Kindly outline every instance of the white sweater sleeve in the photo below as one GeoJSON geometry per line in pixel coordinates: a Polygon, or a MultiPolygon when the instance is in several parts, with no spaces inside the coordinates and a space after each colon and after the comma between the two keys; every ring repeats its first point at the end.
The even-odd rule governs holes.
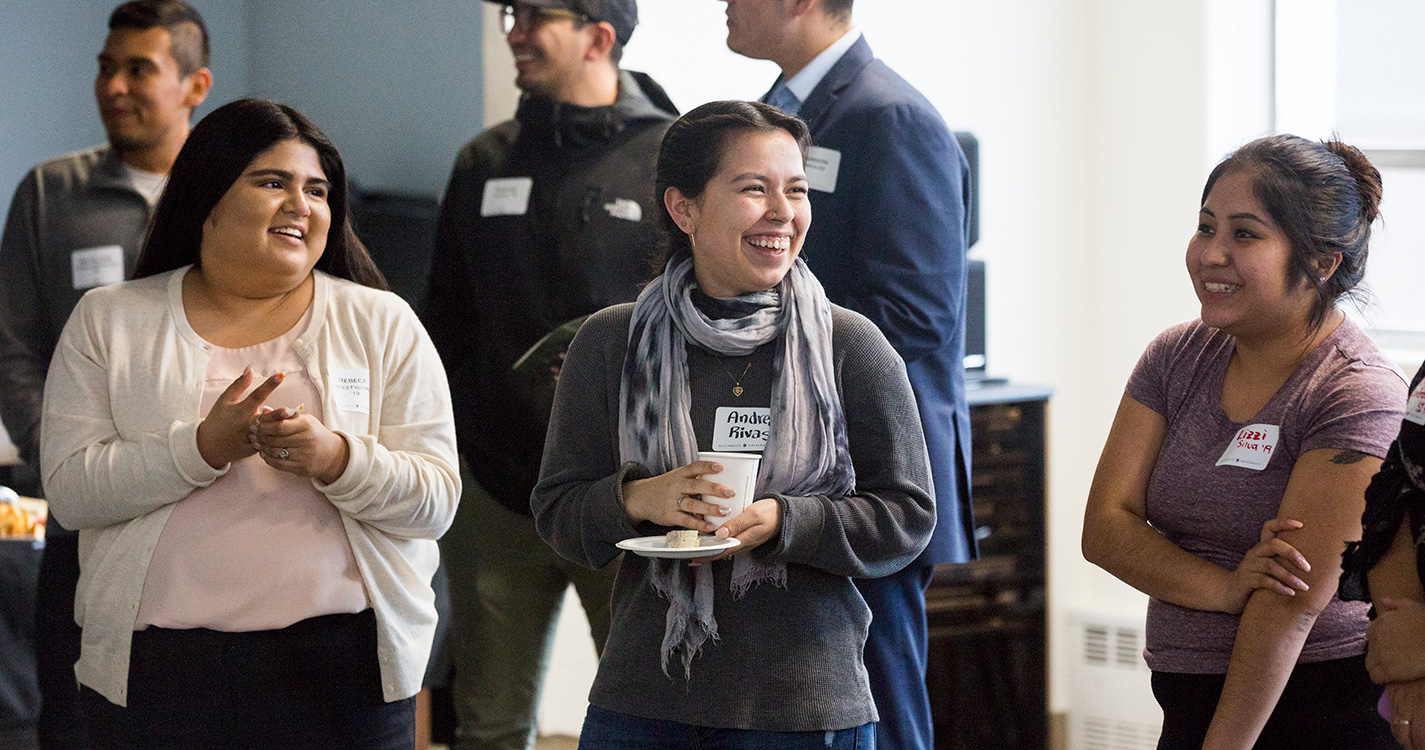
{"type": "Polygon", "coordinates": [[[41,464],[48,501],[55,516],[68,529],[98,528],[124,522],[185,498],[193,489],[208,486],[228,470],[210,467],[198,451],[196,433],[200,420],[174,421],[164,430],[145,434],[121,435],[116,416],[122,410],[151,409],[153,394],[111,393],[109,362],[114,329],[99,320],[97,299],[92,293],[83,298],[66,325],[53,357],[46,383],[41,433],[41,464]]]}
{"type": "Polygon", "coordinates": [[[371,404],[380,416],[373,435],[342,432],[351,453],[345,472],[329,485],[314,483],[341,512],[399,538],[437,539],[452,523],[460,491],[460,485],[452,406],[444,368],[426,332],[409,309],[403,304],[387,325],[392,326],[383,360],[380,404],[371,404]]]}

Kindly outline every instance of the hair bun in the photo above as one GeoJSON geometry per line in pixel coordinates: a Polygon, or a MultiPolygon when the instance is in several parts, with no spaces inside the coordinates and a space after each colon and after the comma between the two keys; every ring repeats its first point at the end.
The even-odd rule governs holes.
{"type": "Polygon", "coordinates": [[[1373,222],[1379,216],[1379,208],[1383,193],[1382,179],[1379,171],[1359,149],[1338,140],[1333,139],[1325,142],[1325,146],[1329,151],[1342,159],[1354,179],[1362,200],[1362,210],[1367,224],[1373,222]]]}

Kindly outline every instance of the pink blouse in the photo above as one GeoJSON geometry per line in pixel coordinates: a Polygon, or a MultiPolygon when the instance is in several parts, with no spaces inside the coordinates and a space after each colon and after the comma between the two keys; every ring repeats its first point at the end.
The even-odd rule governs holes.
{"type": "MultiPolygon", "coordinates": [[[[201,628],[232,632],[279,629],[318,615],[359,612],[371,606],[338,510],[313,486],[312,480],[273,469],[255,455],[233,462],[230,471],[207,488],[199,488],[177,503],[155,547],[145,580],[135,630],[153,626],[178,629],[201,628]]],[[[217,348],[207,369],[201,412],[206,414],[220,395],[251,363],[256,385],[278,371],[286,373],[285,380],[264,403],[274,408],[299,407],[318,420],[323,419],[321,398],[292,345],[311,323],[311,310],[284,336],[255,346],[236,349],[217,348]]]]}

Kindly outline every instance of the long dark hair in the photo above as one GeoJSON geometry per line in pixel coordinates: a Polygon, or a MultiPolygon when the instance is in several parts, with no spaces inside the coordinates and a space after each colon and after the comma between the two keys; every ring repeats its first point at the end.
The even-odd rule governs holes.
{"type": "Polygon", "coordinates": [[[1201,196],[1204,204],[1216,181],[1228,173],[1243,172],[1251,177],[1254,195],[1276,224],[1281,227],[1290,242],[1289,282],[1309,284],[1316,294],[1308,322],[1313,329],[1319,327],[1338,298],[1355,291],[1365,273],[1371,225],[1378,215],[1382,192],[1381,175],[1359,149],[1336,140],[1320,142],[1285,134],[1260,138],[1241,147],[1217,165],[1208,178],[1201,196]],[[1317,268],[1340,252],[1341,264],[1329,278],[1320,281],[1317,268]]]}
{"type": "Polygon", "coordinates": [[[339,152],[326,136],[297,110],[279,103],[255,99],[241,99],[225,105],[208,114],[191,131],[172,168],[137,263],[135,278],[150,276],[193,264],[199,266],[203,224],[216,204],[258,155],[284,140],[298,140],[312,147],[331,186],[328,201],[332,216],[326,247],[315,267],[331,275],[383,290],[389,286],[354,231],[349,213],[347,176],[339,152]]]}
{"type": "Polygon", "coordinates": [[[774,107],[758,102],[730,100],[710,102],[691,110],[672,125],[663,138],[657,161],[655,203],[661,207],[662,245],[654,263],[654,274],[662,273],[670,258],[692,251],[690,241],[668,211],[663,197],[670,186],[676,188],[690,200],[701,196],[708,183],[717,173],[733,135],[746,132],[786,131],[797,142],[804,163],[810,144],[809,128],[803,120],[783,113],[774,107]]]}

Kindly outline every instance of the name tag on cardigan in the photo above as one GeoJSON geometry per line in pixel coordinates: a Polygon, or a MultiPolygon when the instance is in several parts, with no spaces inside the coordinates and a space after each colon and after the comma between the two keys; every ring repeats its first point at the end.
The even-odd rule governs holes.
{"type": "Polygon", "coordinates": [[[346,369],[331,370],[330,387],[338,410],[370,414],[370,378],[368,370],[346,369]]]}
{"type": "Polygon", "coordinates": [[[1228,447],[1216,463],[1217,466],[1230,465],[1260,471],[1268,465],[1275,451],[1279,438],[1279,425],[1253,424],[1240,429],[1230,442],[1228,447]]]}
{"type": "Polygon", "coordinates": [[[770,426],[771,410],[766,407],[719,407],[716,411],[712,446],[714,451],[761,451],[766,448],[770,426]]]}
{"type": "Polygon", "coordinates": [[[837,184],[842,153],[833,149],[814,146],[808,149],[806,165],[806,170],[808,185],[811,189],[834,194],[837,184]]]}
{"type": "Polygon", "coordinates": [[[1404,417],[1405,420],[1418,425],[1425,425],[1425,380],[1422,381],[1411,394],[1409,399],[1404,417]]]}
{"type": "Polygon", "coordinates": [[[504,216],[517,216],[526,215],[533,185],[533,179],[529,177],[491,178],[485,183],[481,207],[481,217],[504,216]]]}
{"type": "Polygon", "coordinates": [[[124,260],[122,247],[118,245],[110,245],[76,250],[71,253],[72,281],[74,290],[83,290],[120,282],[124,280],[124,260]]]}

